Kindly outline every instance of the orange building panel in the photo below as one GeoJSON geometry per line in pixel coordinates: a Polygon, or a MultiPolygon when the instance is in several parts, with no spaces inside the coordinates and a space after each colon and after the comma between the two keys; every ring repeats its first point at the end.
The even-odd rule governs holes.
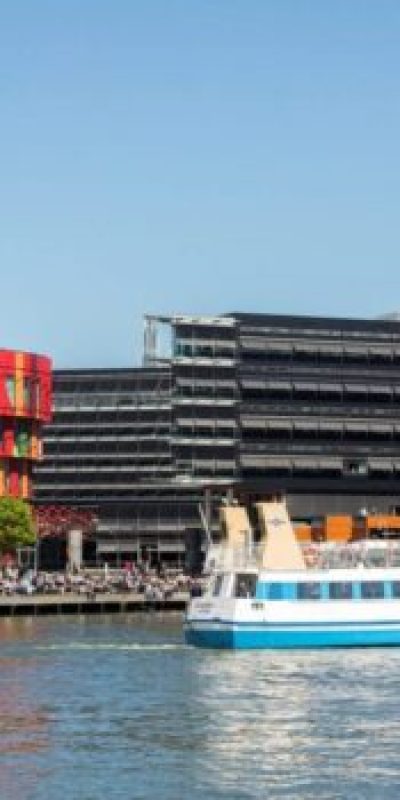
{"type": "Polygon", "coordinates": [[[51,362],[46,356],[0,349],[0,496],[6,495],[29,498],[30,494],[32,468],[33,462],[41,457],[41,425],[51,419],[52,389],[51,362]]]}
{"type": "Polygon", "coordinates": [[[325,537],[327,541],[334,541],[343,542],[351,540],[353,529],[353,521],[351,515],[330,515],[325,518],[325,537]]]}
{"type": "Polygon", "coordinates": [[[301,542],[310,542],[312,537],[311,536],[311,525],[306,523],[300,523],[294,525],[295,532],[297,540],[301,542]]]}
{"type": "Polygon", "coordinates": [[[367,531],[385,530],[394,531],[400,531],[400,516],[394,515],[390,515],[378,514],[376,515],[368,515],[366,518],[366,527],[367,531]]]}

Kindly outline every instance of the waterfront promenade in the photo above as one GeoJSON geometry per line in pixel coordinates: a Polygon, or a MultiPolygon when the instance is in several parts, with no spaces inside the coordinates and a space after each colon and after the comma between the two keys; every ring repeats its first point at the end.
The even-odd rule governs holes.
{"type": "Polygon", "coordinates": [[[6,570],[0,577],[0,616],[12,616],[87,613],[111,613],[133,611],[170,610],[179,611],[184,609],[191,593],[197,582],[178,570],[167,570],[161,573],[151,570],[132,568],[132,570],[86,570],[79,574],[31,572],[21,575],[15,570],[6,570]]]}
{"type": "Polygon", "coordinates": [[[157,597],[151,598],[144,595],[131,592],[110,593],[102,592],[90,596],[77,593],[49,595],[18,595],[0,596],[0,616],[36,616],[54,614],[95,613],[140,612],[147,611],[183,611],[189,598],[189,592],[178,592],[166,597],[157,597]]]}

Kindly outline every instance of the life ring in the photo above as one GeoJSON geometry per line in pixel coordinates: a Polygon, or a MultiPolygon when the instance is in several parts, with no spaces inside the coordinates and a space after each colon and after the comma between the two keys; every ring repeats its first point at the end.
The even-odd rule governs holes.
{"type": "Polygon", "coordinates": [[[312,547],[307,547],[304,551],[303,553],[305,561],[307,567],[312,567],[316,566],[318,561],[318,557],[316,549],[312,547]]]}

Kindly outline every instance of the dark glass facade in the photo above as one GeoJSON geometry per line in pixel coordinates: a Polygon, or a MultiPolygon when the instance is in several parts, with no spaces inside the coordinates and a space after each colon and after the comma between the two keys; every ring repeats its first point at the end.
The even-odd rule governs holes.
{"type": "Polygon", "coordinates": [[[200,530],[199,503],[203,501],[204,486],[189,480],[186,475],[177,476],[172,447],[172,372],[169,366],[151,368],[91,370],[57,370],[54,375],[54,406],[53,421],[46,429],[44,442],[45,458],[36,470],[36,505],[56,504],[91,509],[98,516],[97,545],[99,559],[122,561],[143,556],[144,550],[154,560],[184,562],[186,532],[200,530]]]}
{"type": "Polygon", "coordinates": [[[340,319],[267,315],[233,314],[228,316],[152,318],[145,354],[146,368],[107,370],[68,370],[54,371],[55,416],[45,435],[45,460],[37,469],[37,503],[68,503],[96,508],[99,518],[98,553],[138,554],[146,546],[160,557],[171,558],[183,553],[185,532],[200,530],[199,503],[206,499],[211,522],[220,498],[229,491],[250,499],[281,491],[287,495],[292,516],[303,519],[326,513],[356,512],[365,507],[385,510],[398,504],[400,469],[400,322],[390,320],[340,319]],[[157,350],[157,325],[166,325],[171,334],[170,353],[162,358],[157,350]]]}

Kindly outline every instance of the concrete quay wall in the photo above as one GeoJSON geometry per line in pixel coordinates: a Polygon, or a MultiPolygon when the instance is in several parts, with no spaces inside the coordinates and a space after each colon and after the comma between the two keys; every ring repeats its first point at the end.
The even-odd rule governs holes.
{"type": "Polygon", "coordinates": [[[0,617],[15,616],[35,616],[57,614],[76,614],[133,612],[154,611],[184,611],[189,598],[187,593],[178,593],[169,598],[157,600],[143,598],[143,595],[130,593],[120,593],[116,594],[98,593],[92,596],[69,593],[62,595],[42,595],[32,596],[20,595],[4,596],[0,597],[0,617]]]}

